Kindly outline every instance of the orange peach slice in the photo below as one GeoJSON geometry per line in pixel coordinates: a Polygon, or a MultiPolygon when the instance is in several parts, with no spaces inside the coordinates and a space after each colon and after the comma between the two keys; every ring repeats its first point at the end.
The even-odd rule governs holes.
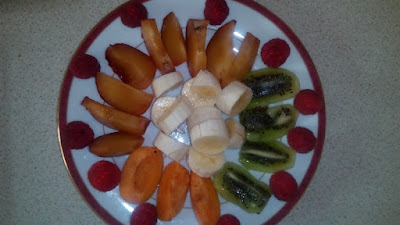
{"type": "Polygon", "coordinates": [[[161,177],[163,169],[163,155],[161,151],[154,147],[140,147],[132,152],[129,156],[125,163],[121,173],[120,190],[120,194],[123,199],[130,203],[136,204],[140,204],[145,202],[152,196],[156,189],[161,177]]]}
{"type": "Polygon", "coordinates": [[[122,132],[113,132],[115,133],[106,134],[102,136],[96,138],[89,146],[89,151],[94,154],[101,157],[111,157],[123,155],[131,153],[135,149],[141,146],[145,139],[141,136],[134,135],[122,132]]]}
{"type": "Polygon", "coordinates": [[[125,112],[135,115],[140,115],[144,113],[148,109],[152,102],[153,95],[147,93],[139,90],[116,79],[103,73],[99,72],[96,76],[96,81],[97,89],[100,95],[105,102],[118,109],[125,112]]]}
{"type": "Polygon", "coordinates": [[[235,54],[233,50],[233,34],[236,23],[236,21],[232,20],[219,28],[213,36],[209,42],[206,50],[207,56],[207,70],[210,72],[221,82],[224,76],[227,76],[233,61],[235,57],[235,54]]]}
{"type": "Polygon", "coordinates": [[[187,195],[189,189],[190,179],[189,171],[184,167],[177,162],[174,161],[167,165],[162,174],[161,179],[158,190],[157,197],[157,202],[156,206],[158,218],[162,221],[171,221],[182,209],[184,205],[187,195]]]}
{"type": "Polygon", "coordinates": [[[137,116],[129,114],[114,108],[104,105],[93,100],[86,96],[81,103],[91,114],[97,121],[104,125],[114,129],[136,135],[142,135],[145,133],[146,129],[150,122],[150,120],[144,117],[137,116]]]}
{"type": "Polygon", "coordinates": [[[187,23],[186,30],[186,40],[187,62],[189,71],[192,77],[196,76],[201,69],[206,69],[207,65],[207,57],[205,49],[207,31],[207,27],[210,21],[206,20],[201,20],[189,19],[187,23]]]}
{"type": "Polygon", "coordinates": [[[166,74],[175,71],[175,68],[170,57],[164,47],[161,37],[160,33],[158,30],[156,22],[154,19],[147,19],[141,21],[141,26],[142,36],[144,40],[145,45],[148,51],[156,66],[162,74],[166,74]]]}
{"type": "Polygon", "coordinates": [[[161,30],[161,36],[163,44],[174,65],[176,66],[179,65],[187,60],[185,42],[182,31],[182,29],[177,18],[173,12],[171,12],[164,18],[163,23],[161,30]]]}
{"type": "Polygon", "coordinates": [[[245,75],[250,72],[252,68],[257,55],[258,49],[260,44],[260,40],[249,32],[247,32],[243,41],[241,45],[238,53],[231,66],[228,74],[222,78],[221,86],[225,87],[234,81],[242,81],[245,75]]]}
{"type": "Polygon", "coordinates": [[[190,178],[191,178],[190,183],[190,194],[192,206],[196,217],[200,225],[216,225],[221,213],[220,204],[217,192],[212,182],[211,178],[203,178],[191,171],[190,178]]]}

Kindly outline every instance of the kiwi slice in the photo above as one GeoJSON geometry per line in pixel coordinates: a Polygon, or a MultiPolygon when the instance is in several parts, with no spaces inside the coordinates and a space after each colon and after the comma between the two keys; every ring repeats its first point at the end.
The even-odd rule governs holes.
{"type": "Polygon", "coordinates": [[[246,168],[252,170],[269,173],[273,173],[278,171],[292,168],[294,165],[296,157],[296,153],[294,150],[282,143],[274,140],[269,141],[261,142],[252,142],[246,141],[243,145],[240,151],[239,156],[239,162],[246,168]]]}
{"type": "Polygon", "coordinates": [[[246,135],[246,140],[251,141],[257,142],[276,139],[286,135],[289,130],[295,126],[299,113],[297,109],[291,105],[287,104],[269,107],[264,107],[246,108],[240,115],[240,120],[241,124],[245,127],[246,135]]]}
{"type": "Polygon", "coordinates": [[[268,185],[258,180],[253,176],[245,169],[241,166],[232,162],[228,162],[224,164],[222,169],[218,171],[214,177],[214,185],[221,196],[228,201],[239,206],[244,210],[249,213],[261,213],[268,201],[271,195],[270,189],[268,185]]]}
{"type": "Polygon", "coordinates": [[[250,108],[257,106],[266,106],[272,103],[278,102],[295,97],[300,90],[300,86],[299,81],[296,75],[292,72],[288,70],[280,68],[267,68],[258,70],[246,74],[244,81],[245,84],[252,89],[253,97],[251,101],[248,106],[250,108]]]}

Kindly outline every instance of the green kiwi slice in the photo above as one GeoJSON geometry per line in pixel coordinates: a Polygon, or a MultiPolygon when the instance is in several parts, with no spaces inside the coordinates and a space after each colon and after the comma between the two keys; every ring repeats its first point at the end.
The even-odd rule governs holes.
{"type": "Polygon", "coordinates": [[[268,185],[258,180],[245,169],[241,166],[232,162],[228,162],[224,164],[222,169],[218,171],[214,177],[214,185],[221,196],[228,201],[239,206],[244,210],[249,213],[261,213],[268,201],[271,195],[270,189],[268,185]]]}
{"type": "Polygon", "coordinates": [[[273,173],[278,171],[292,168],[294,165],[296,157],[296,153],[294,150],[282,143],[274,140],[270,141],[260,142],[252,142],[246,141],[243,145],[240,151],[239,156],[239,162],[246,168],[252,170],[269,173],[273,173]]]}
{"type": "Polygon", "coordinates": [[[291,105],[287,104],[269,107],[264,107],[246,108],[240,115],[240,122],[245,128],[246,140],[250,141],[259,142],[270,140],[274,140],[284,136],[289,130],[295,126],[299,113],[297,109],[291,105]]]}
{"type": "Polygon", "coordinates": [[[243,82],[252,89],[253,97],[251,101],[248,106],[250,108],[257,106],[268,106],[269,104],[278,102],[295,97],[300,90],[300,86],[299,81],[296,75],[292,72],[288,70],[281,68],[266,68],[258,70],[247,73],[243,82]]]}

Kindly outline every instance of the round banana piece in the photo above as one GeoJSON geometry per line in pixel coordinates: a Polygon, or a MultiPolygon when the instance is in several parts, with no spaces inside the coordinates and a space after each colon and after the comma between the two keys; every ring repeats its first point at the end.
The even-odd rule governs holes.
{"type": "Polygon", "coordinates": [[[215,76],[211,73],[205,70],[200,70],[196,77],[194,79],[194,83],[193,81],[192,88],[193,92],[200,96],[200,97],[208,99],[211,98],[215,98],[220,94],[221,90],[221,86],[219,82],[215,76]]]}
{"type": "Polygon", "coordinates": [[[192,87],[194,80],[194,78],[191,79],[185,82],[182,89],[181,94],[185,96],[191,103],[195,108],[198,107],[210,106],[214,106],[216,102],[216,98],[203,98],[201,97],[193,91],[192,87]]]}
{"type": "Polygon", "coordinates": [[[179,162],[184,158],[187,153],[189,149],[189,146],[178,141],[161,132],[159,132],[153,143],[153,145],[163,152],[165,155],[174,160],[178,162],[179,162]]]}
{"type": "Polygon", "coordinates": [[[193,172],[194,172],[200,176],[205,178],[213,176],[219,169],[221,169],[225,162],[225,159],[224,152],[218,154],[210,155],[202,153],[196,150],[193,147],[189,149],[187,161],[188,165],[193,172]]]}
{"type": "Polygon", "coordinates": [[[208,120],[214,119],[217,120],[222,120],[222,114],[220,110],[215,107],[210,107],[206,106],[208,107],[200,107],[194,108],[191,115],[188,118],[186,122],[187,122],[188,129],[189,131],[195,126],[199,124],[208,120]]]}
{"type": "Polygon", "coordinates": [[[242,83],[238,81],[234,81],[224,88],[221,93],[217,98],[216,105],[222,112],[230,116],[234,116],[239,114],[243,110],[244,110],[251,100],[253,95],[252,91],[249,87],[242,83]]]}
{"type": "Polygon", "coordinates": [[[231,149],[237,149],[241,147],[243,145],[244,141],[245,133],[245,129],[243,125],[238,121],[232,118],[229,118],[225,120],[225,123],[228,131],[229,139],[229,143],[228,148],[231,149]]]}
{"type": "Polygon", "coordinates": [[[166,110],[171,107],[176,100],[176,98],[174,97],[160,97],[153,103],[150,116],[152,121],[157,128],[159,128],[158,121],[159,119],[166,110]]]}
{"type": "Polygon", "coordinates": [[[153,92],[156,98],[157,98],[163,94],[168,91],[176,88],[181,84],[183,83],[183,78],[180,72],[176,71],[169,73],[161,76],[153,80],[152,85],[153,92]]]}
{"type": "Polygon", "coordinates": [[[161,131],[162,131],[166,134],[169,135],[181,124],[188,118],[192,111],[192,105],[187,101],[185,97],[181,95],[177,99],[161,116],[158,120],[158,124],[161,131]]]}
{"type": "Polygon", "coordinates": [[[215,119],[213,120],[208,120],[197,125],[193,127],[190,131],[190,137],[192,145],[197,151],[207,154],[218,154],[222,152],[227,149],[229,142],[228,132],[224,120],[215,119]]]}

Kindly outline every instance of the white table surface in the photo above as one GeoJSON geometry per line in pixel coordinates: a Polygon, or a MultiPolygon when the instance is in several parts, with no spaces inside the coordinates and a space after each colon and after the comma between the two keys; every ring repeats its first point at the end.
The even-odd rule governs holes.
{"type": "MultiPolygon", "coordinates": [[[[282,0],[257,0],[280,17],[294,31],[305,46],[315,63],[325,92],[327,119],[326,141],[319,167],[307,191],[288,216],[281,221],[281,225],[343,225],[347,224],[358,225],[395,225],[400,223],[400,56],[400,0],[353,0],[306,0],[302,1],[282,0]]],[[[120,0],[85,0],[79,1],[51,0],[24,1],[20,0],[0,0],[0,224],[104,224],[83,200],[71,181],[63,162],[58,143],[56,115],[60,86],[70,58],[82,39],[99,20],[124,1],[120,0]]]]}

